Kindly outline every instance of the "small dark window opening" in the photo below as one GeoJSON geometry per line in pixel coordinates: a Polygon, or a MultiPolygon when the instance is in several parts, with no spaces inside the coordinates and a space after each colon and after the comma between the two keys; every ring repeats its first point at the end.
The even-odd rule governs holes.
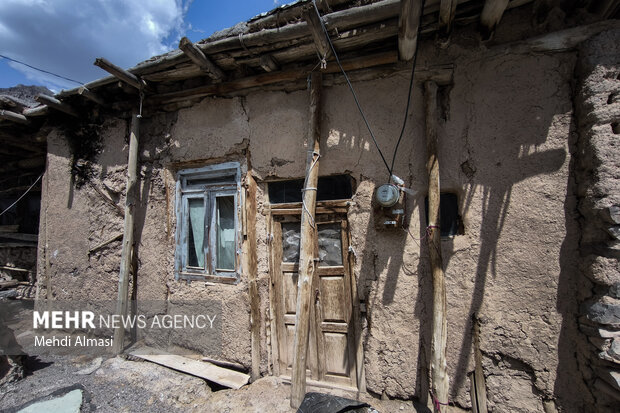
{"type": "MultiPolygon", "coordinates": [[[[317,201],[348,199],[352,197],[353,191],[352,178],[348,175],[335,175],[331,176],[319,177],[317,188],[317,201]]],[[[292,180],[269,182],[268,187],[269,199],[271,204],[287,203],[302,202],[302,192],[304,181],[303,179],[292,180]]]]}
{"type": "MultiPolygon", "coordinates": [[[[442,193],[440,196],[440,215],[441,237],[451,237],[457,235],[462,235],[464,231],[461,218],[459,215],[458,206],[458,198],[456,194],[450,193],[442,193]]],[[[426,222],[428,226],[428,197],[425,197],[425,210],[426,222]]]]}

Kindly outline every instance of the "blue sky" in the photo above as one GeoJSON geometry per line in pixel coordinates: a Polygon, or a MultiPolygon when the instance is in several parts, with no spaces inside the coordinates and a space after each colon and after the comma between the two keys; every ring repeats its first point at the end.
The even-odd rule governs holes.
{"type": "MultiPolygon", "coordinates": [[[[0,54],[48,71],[85,83],[108,74],[92,64],[96,57],[104,57],[122,67],[128,68],[152,56],[177,48],[179,39],[184,36],[196,41],[209,36],[214,32],[234,25],[292,0],[0,0],[0,54]]],[[[76,87],[78,84],[50,76],[0,58],[0,89],[20,84],[46,86],[54,91],[76,87]]]]}

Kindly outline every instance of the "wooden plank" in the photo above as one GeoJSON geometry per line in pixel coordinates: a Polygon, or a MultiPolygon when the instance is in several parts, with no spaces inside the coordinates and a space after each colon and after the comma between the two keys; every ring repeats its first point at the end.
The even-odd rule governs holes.
{"type": "Polygon", "coordinates": [[[130,85],[139,90],[143,89],[147,86],[146,82],[137,76],[113,64],[104,58],[97,58],[93,64],[97,66],[108,72],[118,79],[130,85]]]}
{"type": "Polygon", "coordinates": [[[248,269],[250,308],[251,338],[251,350],[252,366],[251,373],[252,381],[257,380],[260,376],[260,299],[257,286],[258,268],[256,225],[257,206],[256,203],[256,183],[251,173],[249,171],[246,178],[247,186],[246,204],[245,208],[247,216],[247,239],[248,269]]]}
{"type": "Polygon", "coordinates": [[[403,0],[401,3],[401,8],[399,21],[398,42],[400,60],[405,61],[411,60],[415,54],[417,47],[419,29],[421,24],[421,20],[423,5],[423,0],[403,0]]]}
{"type": "Polygon", "coordinates": [[[211,363],[203,361],[199,361],[176,355],[166,354],[154,349],[144,348],[129,352],[132,356],[158,364],[166,367],[208,380],[229,388],[238,389],[248,383],[250,376],[246,374],[215,365],[211,363]]]}
{"type": "MultiPolygon", "coordinates": [[[[282,83],[306,78],[309,72],[313,69],[315,65],[309,65],[301,68],[262,74],[213,85],[204,86],[156,95],[151,98],[151,102],[162,103],[168,103],[192,98],[196,98],[214,95],[225,95],[234,91],[252,88],[258,86],[263,86],[271,84],[282,83]]],[[[352,71],[368,67],[391,64],[396,62],[398,58],[396,52],[386,52],[359,58],[355,58],[341,61],[344,70],[348,71],[352,71]]],[[[329,63],[324,73],[335,73],[340,71],[339,67],[334,63],[329,63]]]]}
{"type": "Polygon", "coordinates": [[[40,103],[46,105],[46,106],[61,112],[65,113],[74,117],[78,117],[78,115],[73,108],[57,99],[48,95],[43,94],[39,94],[35,99],[40,103]]]}
{"type": "Polygon", "coordinates": [[[208,362],[217,366],[235,370],[246,370],[246,367],[241,364],[228,361],[215,359],[208,357],[202,357],[202,361],[208,362]]]}
{"type": "Polygon", "coordinates": [[[310,323],[311,304],[314,296],[312,288],[315,268],[314,255],[314,241],[316,237],[315,211],[319,170],[320,144],[320,121],[322,109],[321,102],[322,76],[320,72],[312,72],[310,86],[309,125],[307,142],[306,179],[303,196],[305,207],[301,217],[300,250],[295,332],[294,339],[291,399],[290,406],[297,409],[303,400],[306,388],[306,364],[310,323]]]}
{"type": "Polygon", "coordinates": [[[212,79],[216,81],[222,81],[225,76],[221,69],[206,56],[200,48],[199,48],[186,37],[184,37],[180,40],[179,47],[187,57],[212,79]]]}
{"type": "Polygon", "coordinates": [[[440,413],[442,404],[447,405],[448,401],[449,381],[447,373],[446,351],[447,343],[447,311],[446,294],[441,249],[440,226],[440,178],[437,145],[437,85],[429,80],[425,85],[426,130],[427,148],[428,195],[428,235],[430,263],[433,280],[432,338],[431,345],[431,374],[432,380],[431,385],[432,397],[436,398],[439,403],[433,403],[435,413],[440,413]]]}
{"type": "Polygon", "coordinates": [[[446,36],[450,34],[456,12],[457,0],[441,0],[439,11],[439,26],[438,28],[441,35],[446,36]]]}
{"type": "Polygon", "coordinates": [[[500,21],[509,3],[509,0],[486,0],[481,14],[480,21],[482,29],[482,35],[483,39],[489,39],[492,35],[500,21]]]}
{"type": "Polygon", "coordinates": [[[260,58],[260,66],[267,72],[274,72],[280,69],[277,63],[271,55],[262,55],[260,58]]]}
{"type": "Polygon", "coordinates": [[[2,109],[1,111],[0,109],[0,119],[2,119],[17,123],[24,124],[28,124],[29,120],[23,115],[18,113],[7,110],[2,109]]]}
{"type": "MultiPolygon", "coordinates": [[[[124,224],[118,292],[117,299],[116,314],[122,316],[127,315],[128,305],[128,290],[130,271],[132,263],[134,238],[134,220],[135,208],[137,204],[137,191],[138,181],[137,174],[139,135],[140,118],[135,113],[132,117],[130,137],[129,141],[128,170],[124,224]]],[[[114,329],[113,348],[114,354],[120,354],[124,348],[125,329],[121,326],[114,329]]]]}
{"type": "Polygon", "coordinates": [[[87,88],[83,86],[79,88],[78,93],[79,95],[84,97],[93,102],[101,106],[107,106],[107,105],[103,98],[102,98],[98,95],[87,88]]]}
{"type": "Polygon", "coordinates": [[[307,26],[311,33],[316,48],[321,58],[326,59],[330,53],[330,46],[322,25],[321,17],[317,13],[313,5],[312,4],[303,9],[303,17],[307,24],[307,26]]]}

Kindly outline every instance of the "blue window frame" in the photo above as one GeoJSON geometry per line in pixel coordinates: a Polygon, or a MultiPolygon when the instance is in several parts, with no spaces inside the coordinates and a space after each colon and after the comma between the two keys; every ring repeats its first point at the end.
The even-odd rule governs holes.
{"type": "Polygon", "coordinates": [[[177,219],[175,265],[175,278],[193,280],[208,279],[233,282],[239,280],[240,268],[240,244],[241,240],[239,224],[240,220],[240,165],[237,161],[198,168],[178,171],[176,214],[177,219]]]}

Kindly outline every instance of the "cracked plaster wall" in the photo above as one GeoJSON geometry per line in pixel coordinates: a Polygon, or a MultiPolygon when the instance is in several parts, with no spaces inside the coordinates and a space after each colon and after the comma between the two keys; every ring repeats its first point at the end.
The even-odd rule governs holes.
{"type": "MultiPolygon", "coordinates": [[[[429,43],[420,48],[420,65],[454,62],[454,87],[442,92],[445,111],[439,127],[439,153],[442,190],[458,193],[465,234],[442,241],[448,300],[448,366],[451,382],[451,400],[463,407],[470,407],[468,372],[473,371],[471,316],[475,312],[481,323],[481,346],[491,412],[540,412],[555,401],[567,411],[581,411],[580,381],[567,379],[578,376],[576,363],[568,354],[576,339],[573,283],[578,254],[578,231],[575,194],[569,168],[574,137],[571,81],[576,58],[574,53],[546,55],[489,55],[483,50],[468,51],[456,41],[449,49],[439,52],[429,43]]],[[[207,98],[192,107],[142,120],[140,151],[141,201],[136,222],[138,246],[138,298],[171,301],[212,299],[221,301],[224,310],[223,351],[219,358],[251,366],[247,274],[235,285],[174,282],[174,170],[220,160],[238,160],[258,178],[258,277],[261,306],[261,369],[268,372],[266,317],[268,313],[269,283],[265,178],[302,178],[305,170],[305,140],[308,121],[306,91],[292,92],[259,92],[231,99],[207,98]]],[[[387,181],[387,174],[345,85],[325,88],[320,174],[351,173],[357,184],[348,216],[356,257],[354,271],[360,297],[365,303],[363,339],[367,388],[371,392],[397,398],[425,397],[430,338],[431,281],[426,243],[415,239],[424,235],[425,148],[422,88],[415,86],[412,112],[396,161],[395,173],[419,194],[407,199],[406,211],[409,234],[405,230],[375,231],[371,203],[374,187],[387,181]]],[[[49,136],[45,223],[49,247],[39,258],[49,257],[53,298],[115,299],[121,248],[119,240],[89,255],[88,250],[122,231],[122,218],[89,187],[73,188],[69,171],[69,150],[57,131],[49,136]]],[[[383,79],[356,83],[356,91],[384,151],[390,159],[400,129],[408,81],[406,72],[383,79]]],[[[110,119],[102,130],[104,149],[96,165],[95,184],[108,193],[118,205],[124,205],[127,122],[110,119]]]]}

